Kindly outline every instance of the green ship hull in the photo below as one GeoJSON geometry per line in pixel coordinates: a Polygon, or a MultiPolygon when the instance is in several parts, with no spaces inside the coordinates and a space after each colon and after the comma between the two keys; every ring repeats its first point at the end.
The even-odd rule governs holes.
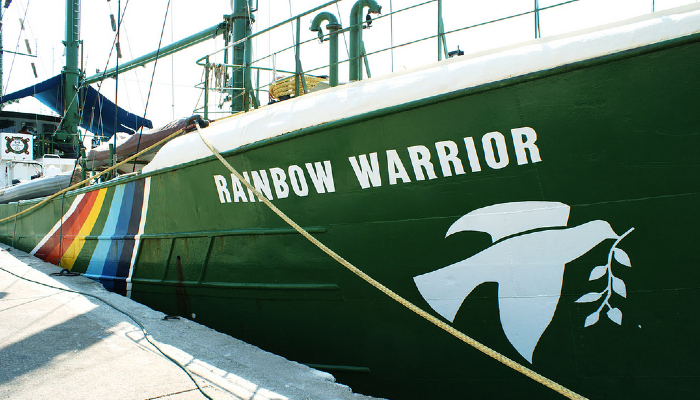
{"type": "MultiPolygon", "coordinates": [[[[700,34],[693,34],[461,89],[299,129],[223,151],[225,158],[279,207],[313,236],[388,288],[494,350],[581,395],[591,398],[644,399],[693,397],[700,386],[699,344],[696,339],[700,274],[696,230],[700,223],[700,167],[697,157],[700,151],[700,34]]],[[[1,223],[3,242],[104,282],[105,286],[168,314],[184,316],[283,356],[330,372],[357,392],[396,399],[461,398],[498,399],[514,395],[525,398],[562,398],[559,394],[453,338],[358,278],[297,233],[258,200],[213,155],[71,192],[30,213],[1,223]]],[[[11,216],[37,202],[31,201],[0,206],[1,217],[11,216]]],[[[234,117],[204,130],[223,129],[234,117]]]]}

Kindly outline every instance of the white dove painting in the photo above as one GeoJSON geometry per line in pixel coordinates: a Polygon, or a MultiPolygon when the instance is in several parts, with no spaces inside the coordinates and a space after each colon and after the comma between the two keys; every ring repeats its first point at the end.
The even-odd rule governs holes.
{"type": "MultiPolygon", "coordinates": [[[[471,257],[435,271],[414,277],[418,290],[433,309],[449,321],[453,321],[462,303],[475,287],[485,282],[498,282],[498,298],[501,324],[506,337],[518,352],[531,363],[535,348],[540,338],[552,319],[560,297],[565,265],[586,253],[606,239],[621,239],[606,221],[596,220],[570,228],[566,227],[569,216],[570,207],[564,203],[532,201],[498,204],[478,209],[466,214],[449,227],[446,236],[463,231],[478,231],[490,234],[494,244],[471,257]]],[[[578,302],[590,302],[599,300],[607,292],[607,297],[599,309],[586,320],[587,325],[595,323],[604,304],[610,309],[607,315],[621,324],[621,314],[618,309],[610,307],[608,300],[612,292],[608,290],[602,293],[590,293],[582,297],[578,302]]],[[[616,279],[609,268],[610,260],[607,267],[609,283],[616,279]]],[[[590,276],[592,280],[602,277],[606,271],[602,271],[590,276]]]]}

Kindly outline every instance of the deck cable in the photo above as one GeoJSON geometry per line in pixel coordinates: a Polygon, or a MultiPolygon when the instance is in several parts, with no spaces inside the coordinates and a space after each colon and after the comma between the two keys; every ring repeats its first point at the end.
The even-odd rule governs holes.
{"type": "Polygon", "coordinates": [[[371,277],[343,258],[314,237],[275,206],[223,158],[203,134],[197,121],[195,124],[200,138],[221,163],[262,202],[294,229],[320,249],[356,275],[410,310],[462,341],[505,365],[568,398],[578,400],[587,400],[586,398],[524,366],[479,342],[435,317],[402,297],[371,277]]]}
{"type": "Polygon", "coordinates": [[[145,338],[158,352],[185,372],[195,385],[200,393],[209,400],[215,400],[207,394],[197,382],[187,368],[172,357],[167,354],[155,343],[151,339],[145,328],[137,319],[127,312],[121,309],[102,298],[96,295],[71,289],[59,287],[36,281],[16,274],[0,266],[0,270],[23,280],[50,288],[71,293],[73,293],[96,299],[129,318],[135,323],[142,332],[145,338]]]}

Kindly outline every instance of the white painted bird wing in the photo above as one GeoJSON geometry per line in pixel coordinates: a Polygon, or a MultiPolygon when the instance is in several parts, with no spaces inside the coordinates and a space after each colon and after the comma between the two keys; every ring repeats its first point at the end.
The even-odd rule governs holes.
{"type": "Polygon", "coordinates": [[[495,245],[467,259],[455,263],[443,268],[413,278],[419,291],[423,297],[434,310],[449,321],[453,320],[462,303],[475,287],[485,282],[498,282],[503,273],[503,266],[507,266],[506,253],[499,251],[499,245],[495,245]]]}
{"type": "MultiPolygon", "coordinates": [[[[584,254],[604,240],[618,237],[606,221],[596,220],[572,228],[538,231],[515,236],[497,243],[471,257],[437,270],[414,278],[418,290],[432,308],[446,319],[453,321],[464,300],[475,287],[485,282],[497,282],[500,319],[505,334],[516,350],[531,363],[536,345],[553,318],[560,297],[565,265],[584,254]]],[[[528,225],[520,223],[520,228],[528,225]]]]}
{"type": "Polygon", "coordinates": [[[568,205],[558,202],[528,201],[526,202],[514,202],[494,205],[476,209],[465,215],[452,224],[447,232],[446,237],[454,233],[464,231],[478,231],[490,234],[494,242],[504,237],[534,229],[552,227],[565,227],[568,220],[570,209],[568,205]]]}

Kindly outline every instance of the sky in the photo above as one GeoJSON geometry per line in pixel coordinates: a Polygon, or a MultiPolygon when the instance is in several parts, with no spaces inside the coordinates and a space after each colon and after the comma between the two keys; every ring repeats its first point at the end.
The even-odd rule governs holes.
{"type": "MultiPolygon", "coordinates": [[[[174,119],[192,115],[202,104],[202,91],[193,87],[202,81],[203,68],[194,61],[213,52],[212,61],[222,62],[223,40],[221,36],[157,61],[154,74],[154,62],[118,76],[118,95],[115,80],[109,79],[94,87],[124,109],[151,119],[155,127],[164,125],[174,119]]],[[[59,73],[64,63],[65,5],[64,0],[13,0],[8,9],[3,9],[3,45],[5,50],[27,53],[26,40],[36,58],[5,52],[3,59],[3,92],[9,93],[45,80],[59,73]],[[31,62],[36,64],[38,78],[32,73],[31,62]]],[[[161,37],[164,46],[220,23],[225,15],[231,13],[231,0],[120,0],[124,17],[120,32],[122,63],[157,49],[161,37]]],[[[389,51],[378,51],[437,33],[437,6],[435,2],[390,16],[386,14],[426,1],[410,0],[378,0],[383,14],[363,34],[373,77],[437,61],[437,38],[389,51]]],[[[582,0],[540,12],[540,36],[546,37],[613,22],[649,13],[696,2],[698,0],[582,0]]],[[[115,65],[115,54],[110,55],[116,33],[111,28],[110,13],[117,17],[119,0],[82,0],[81,33],[84,66],[88,77],[115,65]]],[[[527,15],[450,34],[446,38],[449,50],[461,49],[468,54],[534,39],[534,14],[527,15]]],[[[534,0],[443,0],[443,19],[447,31],[534,10],[534,0]]],[[[321,11],[328,11],[338,16],[343,26],[348,27],[350,10],[356,0],[344,0],[301,18],[301,36],[303,43],[300,52],[304,71],[328,65],[329,42],[320,43],[309,29],[313,17],[321,11]]],[[[256,32],[327,2],[327,0],[253,0],[258,7],[253,28],[256,32]]],[[[270,33],[259,36],[253,47],[254,60],[290,46],[296,34],[296,24],[287,24],[270,33]]],[[[293,52],[287,51],[260,61],[255,65],[275,70],[277,76],[285,76],[280,70],[292,70],[294,65],[293,52]]],[[[32,97],[3,109],[50,112],[32,97]]],[[[225,96],[218,92],[211,92],[210,111],[227,111],[228,103],[218,108],[225,96]]],[[[340,40],[340,60],[347,58],[347,36],[340,40]]],[[[262,71],[259,84],[268,84],[273,77],[273,72],[262,71]]],[[[340,66],[340,82],[348,80],[347,62],[340,66]]],[[[565,0],[539,0],[540,9],[565,0]]],[[[327,69],[322,68],[312,72],[320,75],[327,74],[327,69]]],[[[267,95],[262,93],[262,104],[267,103],[267,95]]]]}

